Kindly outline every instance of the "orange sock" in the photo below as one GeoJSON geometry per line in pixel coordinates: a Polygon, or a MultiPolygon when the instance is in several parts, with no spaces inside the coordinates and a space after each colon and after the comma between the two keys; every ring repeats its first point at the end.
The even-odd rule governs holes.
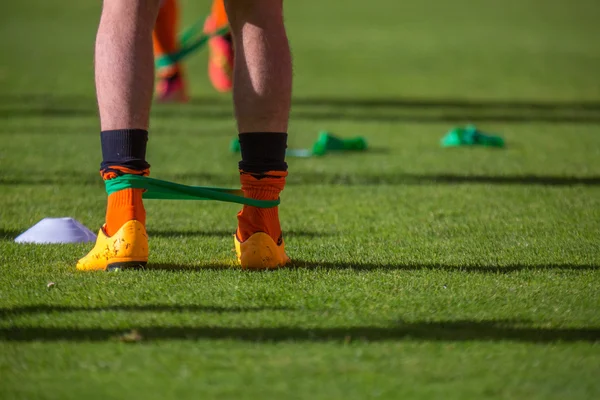
{"type": "MultiPolygon", "coordinates": [[[[178,23],[179,15],[179,7],[178,0],[164,0],[158,15],[153,32],[154,57],[158,58],[168,54],[176,53],[179,49],[177,38],[178,23]]],[[[161,77],[169,76],[174,74],[180,72],[180,64],[175,64],[161,69],[157,74],[161,77]]]]}
{"type": "MultiPolygon", "coordinates": [[[[107,235],[112,236],[127,222],[131,220],[136,220],[145,225],[146,221],[146,213],[142,199],[143,189],[125,189],[109,194],[106,215],[106,223],[104,228],[107,235]]],[[[115,166],[110,168],[114,170],[119,170],[125,173],[131,174],[148,175],[149,170],[139,171],[131,170],[127,168],[115,166]]],[[[112,171],[101,173],[104,180],[112,179],[116,177],[116,173],[112,171]]]]}
{"type": "MultiPolygon", "coordinates": [[[[282,234],[278,213],[278,207],[268,208],[260,208],[244,205],[243,209],[238,214],[238,226],[237,235],[239,240],[243,242],[256,232],[266,232],[277,244],[282,234]]],[[[284,189],[287,171],[271,171],[264,174],[264,177],[257,178],[251,174],[242,171],[240,176],[243,191],[245,196],[250,198],[264,200],[275,200],[279,198],[279,194],[284,189]]]]}
{"type": "Polygon", "coordinates": [[[223,0],[213,0],[212,8],[211,12],[211,16],[215,25],[215,29],[217,30],[229,24],[223,0]]]}
{"type": "Polygon", "coordinates": [[[108,196],[108,203],[106,215],[106,220],[105,231],[108,236],[112,236],[127,222],[131,220],[136,220],[145,225],[146,219],[146,214],[143,203],[142,198],[143,189],[123,189],[108,196]]]}

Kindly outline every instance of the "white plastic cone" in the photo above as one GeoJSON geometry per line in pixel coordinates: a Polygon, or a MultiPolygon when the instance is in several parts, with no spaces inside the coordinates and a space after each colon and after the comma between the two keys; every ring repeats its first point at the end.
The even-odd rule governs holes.
{"type": "Polygon", "coordinates": [[[14,242],[21,243],[53,244],[60,243],[71,243],[94,242],[96,239],[96,235],[78,221],[72,218],[64,217],[66,218],[45,218],[17,237],[14,242]]]}

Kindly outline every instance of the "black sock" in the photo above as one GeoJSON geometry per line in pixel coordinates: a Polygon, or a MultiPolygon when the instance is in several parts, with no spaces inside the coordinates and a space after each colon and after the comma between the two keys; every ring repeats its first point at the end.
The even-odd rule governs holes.
{"type": "Polygon", "coordinates": [[[287,164],[285,161],[285,153],[287,146],[287,133],[265,132],[252,132],[250,133],[240,133],[239,137],[242,159],[239,163],[239,169],[245,172],[253,174],[262,174],[269,171],[287,171],[287,164]]]}
{"type": "Polygon", "coordinates": [[[101,131],[101,143],[103,160],[101,164],[101,171],[105,171],[113,167],[117,166],[139,171],[147,170],[150,166],[145,160],[146,154],[146,147],[148,139],[148,131],[139,129],[125,129],[121,130],[101,131]]]}

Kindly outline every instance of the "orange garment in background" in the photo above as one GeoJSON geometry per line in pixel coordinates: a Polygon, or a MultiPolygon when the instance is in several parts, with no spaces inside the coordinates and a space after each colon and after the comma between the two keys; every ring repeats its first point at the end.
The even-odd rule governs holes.
{"type": "MultiPolygon", "coordinates": [[[[155,57],[161,57],[167,54],[172,54],[178,51],[177,35],[179,22],[179,5],[178,0],[164,0],[159,11],[153,32],[153,45],[155,57]]],[[[159,71],[159,73],[172,74],[178,72],[179,65],[172,65],[159,71]]]]}
{"type": "MultiPolygon", "coordinates": [[[[172,54],[178,52],[178,46],[177,35],[179,31],[179,4],[178,0],[164,0],[161,5],[153,33],[153,39],[154,55],[158,58],[168,54],[172,54]]],[[[211,17],[216,25],[217,30],[229,24],[223,0],[213,0],[211,13],[211,17]]],[[[178,72],[180,66],[174,65],[161,70],[158,74],[172,74],[178,72]]]]}
{"type": "Polygon", "coordinates": [[[219,29],[229,24],[228,19],[226,12],[223,0],[213,0],[211,15],[215,22],[216,29],[219,29]]]}

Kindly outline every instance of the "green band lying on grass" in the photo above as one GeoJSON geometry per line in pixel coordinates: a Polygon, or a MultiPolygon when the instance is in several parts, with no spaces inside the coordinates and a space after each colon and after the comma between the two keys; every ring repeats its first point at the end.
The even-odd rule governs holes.
{"type": "Polygon", "coordinates": [[[270,208],[278,206],[281,200],[258,200],[245,197],[240,189],[235,189],[193,186],[184,185],[137,175],[126,174],[110,180],[105,180],[105,186],[107,195],[128,188],[145,189],[143,196],[146,199],[185,200],[214,200],[248,205],[261,208],[270,208]]]}

